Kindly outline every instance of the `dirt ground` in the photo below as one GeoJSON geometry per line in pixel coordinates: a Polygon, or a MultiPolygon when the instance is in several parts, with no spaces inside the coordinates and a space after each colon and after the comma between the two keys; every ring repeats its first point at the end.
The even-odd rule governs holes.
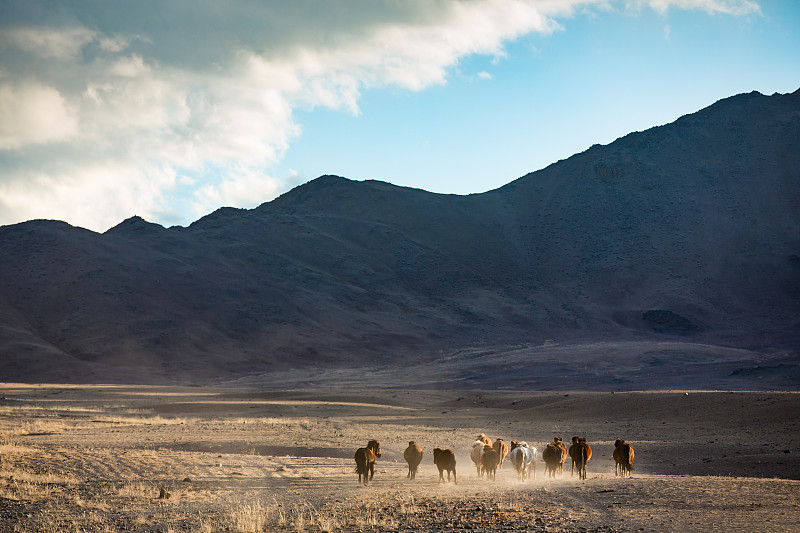
{"type": "Polygon", "coordinates": [[[644,531],[800,531],[800,392],[579,392],[339,390],[265,390],[193,387],[32,385],[0,384],[0,532],[106,532],[419,531],[554,531],[577,532],[644,531]],[[541,450],[553,437],[586,436],[594,451],[585,482],[571,476],[569,458],[561,475],[549,479],[539,461],[535,478],[520,484],[509,462],[499,470],[495,482],[479,478],[468,456],[472,443],[480,432],[494,438],[525,440],[541,450]],[[372,438],[379,440],[383,452],[370,485],[358,485],[353,452],[372,438]],[[612,456],[614,439],[623,438],[635,446],[636,456],[632,478],[616,478],[612,456]],[[453,448],[457,456],[458,483],[440,483],[432,458],[433,447],[453,448]],[[420,444],[425,454],[416,480],[408,480],[402,453],[410,439],[420,444]]]}

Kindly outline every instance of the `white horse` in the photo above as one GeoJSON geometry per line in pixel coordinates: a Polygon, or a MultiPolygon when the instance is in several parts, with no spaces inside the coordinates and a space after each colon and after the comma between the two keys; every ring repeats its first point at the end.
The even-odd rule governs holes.
{"type": "Polygon", "coordinates": [[[530,478],[530,474],[532,469],[534,480],[536,473],[536,461],[538,457],[538,451],[536,447],[530,446],[524,441],[520,442],[513,440],[511,442],[511,449],[509,453],[509,458],[516,469],[519,481],[524,482],[526,478],[530,478]]]}
{"type": "Polygon", "coordinates": [[[478,476],[482,478],[484,473],[482,462],[482,458],[484,450],[484,441],[477,440],[473,443],[471,452],[470,457],[476,467],[478,476]]]}

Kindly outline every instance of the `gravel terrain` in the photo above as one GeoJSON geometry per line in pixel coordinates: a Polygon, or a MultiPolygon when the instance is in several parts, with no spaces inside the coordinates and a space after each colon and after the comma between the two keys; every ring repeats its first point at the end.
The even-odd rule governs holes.
{"type": "Polygon", "coordinates": [[[0,531],[180,532],[341,531],[491,531],[800,531],[800,394],[776,392],[655,392],[621,393],[486,391],[299,390],[267,391],[231,388],[25,385],[0,384],[0,531]],[[573,434],[587,437],[594,451],[585,482],[571,476],[568,458],[563,475],[548,479],[539,461],[535,478],[520,484],[509,462],[498,470],[496,482],[479,478],[468,456],[472,442],[479,433],[506,440],[524,439],[541,449],[556,434],[568,441],[573,434]],[[383,452],[370,485],[358,485],[352,454],[370,438],[379,439],[383,452]],[[637,450],[633,474],[628,480],[615,477],[611,454],[615,437],[628,439],[637,450]],[[440,484],[432,458],[433,447],[451,447],[457,454],[458,483],[440,484]],[[402,453],[409,440],[416,440],[425,452],[416,480],[408,480],[402,453]]]}

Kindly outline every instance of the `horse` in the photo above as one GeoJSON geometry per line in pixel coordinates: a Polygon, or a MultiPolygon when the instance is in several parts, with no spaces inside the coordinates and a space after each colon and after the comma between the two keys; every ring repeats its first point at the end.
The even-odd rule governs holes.
{"type": "Polygon", "coordinates": [[[491,445],[485,445],[481,461],[483,468],[487,475],[487,480],[495,480],[497,467],[500,462],[500,455],[491,445]]]}
{"type": "Polygon", "coordinates": [[[553,443],[557,446],[561,453],[560,457],[560,461],[557,467],[558,469],[558,473],[563,473],[563,466],[566,459],[568,455],[568,450],[566,446],[563,441],[562,437],[554,437],[553,443]]]}
{"type": "Polygon", "coordinates": [[[416,473],[423,456],[423,452],[420,446],[419,446],[413,441],[409,441],[407,449],[404,452],[404,458],[408,465],[408,471],[407,478],[411,479],[415,479],[416,473]]]}
{"type": "Polygon", "coordinates": [[[575,435],[572,439],[572,444],[569,449],[569,454],[572,459],[572,471],[571,475],[574,475],[575,466],[577,466],[579,475],[579,479],[586,479],[586,469],[588,461],[592,455],[592,451],[585,438],[580,438],[575,435]]]}
{"type": "Polygon", "coordinates": [[[359,477],[359,483],[361,483],[363,478],[363,484],[367,484],[368,480],[372,479],[374,475],[374,465],[376,458],[381,458],[381,453],[380,446],[377,440],[370,440],[365,448],[359,448],[355,453],[354,457],[356,464],[356,471],[359,477]]]}
{"type": "Polygon", "coordinates": [[[613,453],[613,457],[615,461],[615,475],[623,477],[630,477],[632,468],[632,464],[634,460],[634,452],[633,447],[622,439],[617,439],[615,442],[615,448],[613,453]]]}
{"type": "Polygon", "coordinates": [[[492,446],[498,453],[500,458],[499,467],[502,467],[503,463],[509,452],[508,446],[502,439],[498,438],[494,442],[492,446]]]}
{"type": "Polygon", "coordinates": [[[477,471],[477,475],[481,478],[483,477],[483,473],[482,456],[484,452],[484,448],[486,445],[483,441],[477,440],[472,444],[472,449],[470,455],[471,460],[475,465],[477,471]]]}
{"type": "Polygon", "coordinates": [[[518,478],[522,483],[527,477],[529,480],[531,469],[535,480],[535,462],[538,455],[538,451],[534,446],[529,446],[527,442],[512,440],[509,455],[509,459],[517,470],[518,478]]]}
{"type": "Polygon", "coordinates": [[[454,452],[450,449],[445,449],[435,448],[433,451],[433,460],[439,471],[439,482],[444,483],[443,473],[446,469],[448,473],[448,481],[450,481],[451,472],[455,484],[457,484],[456,471],[456,461],[454,452]]]}
{"type": "Polygon", "coordinates": [[[554,441],[547,444],[542,453],[542,458],[546,465],[546,472],[551,478],[555,477],[556,472],[561,464],[561,450],[554,441]]]}

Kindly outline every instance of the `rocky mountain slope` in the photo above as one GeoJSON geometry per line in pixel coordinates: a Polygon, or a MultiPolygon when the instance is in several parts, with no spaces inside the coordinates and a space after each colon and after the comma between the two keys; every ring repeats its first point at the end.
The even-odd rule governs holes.
{"type": "Polygon", "coordinates": [[[477,347],[614,342],[672,341],[744,349],[764,354],[800,352],[800,91],[786,95],[739,94],[667,125],[629,134],[606,146],[597,146],[489,192],[465,196],[435,194],[375,181],[356,182],[333,176],[320,177],[252,210],[223,208],[186,227],[165,228],[133,216],[102,235],[55,221],[33,221],[0,228],[0,374],[7,381],[213,381],[316,365],[394,365],[477,347]]]}

